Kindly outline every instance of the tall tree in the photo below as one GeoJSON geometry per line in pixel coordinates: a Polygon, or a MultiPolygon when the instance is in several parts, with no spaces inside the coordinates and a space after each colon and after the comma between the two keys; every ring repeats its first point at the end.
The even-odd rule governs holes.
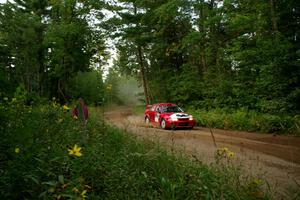
{"type": "Polygon", "coordinates": [[[120,61],[118,66],[122,68],[130,68],[134,69],[139,73],[141,82],[143,86],[146,104],[150,104],[149,96],[147,78],[147,74],[145,55],[145,51],[148,44],[149,36],[149,30],[147,26],[143,22],[144,15],[144,11],[145,7],[142,6],[142,1],[130,0],[121,1],[122,5],[115,8],[121,20],[118,23],[118,31],[121,31],[121,33],[117,34],[123,40],[127,43],[121,42],[118,46],[121,55],[129,55],[133,56],[133,62],[128,66],[122,66],[120,61]],[[138,65],[134,64],[138,62],[138,65]]]}
{"type": "Polygon", "coordinates": [[[131,15],[126,11],[121,12],[121,24],[125,23],[123,38],[120,44],[120,55],[118,64],[123,67],[123,71],[131,72],[136,70],[139,65],[138,54],[134,56],[131,52],[138,50],[137,39],[144,35],[150,36],[142,45],[147,81],[154,101],[174,101],[180,103],[193,102],[194,105],[203,107],[224,107],[237,108],[244,107],[264,112],[287,112],[299,109],[298,101],[299,97],[299,41],[299,27],[299,3],[291,0],[287,1],[277,1],[273,0],[263,1],[230,0],[188,1],[173,0],[169,1],[164,0],[154,1],[119,1],[123,3],[131,3],[131,15]],[[139,17],[134,16],[133,5],[137,5],[139,17]]]}
{"type": "Polygon", "coordinates": [[[14,76],[15,80],[21,80],[21,82],[29,92],[37,91],[40,85],[39,78],[39,72],[43,66],[43,62],[44,62],[42,45],[44,32],[42,19],[43,15],[46,11],[46,1],[27,1],[17,0],[14,4],[8,3],[1,6],[1,31],[3,38],[2,45],[6,47],[6,55],[4,67],[9,71],[14,73],[9,73],[14,76]]]}
{"type": "Polygon", "coordinates": [[[66,88],[72,77],[76,75],[78,71],[88,71],[97,62],[102,63],[102,59],[106,59],[104,42],[95,24],[91,20],[96,16],[101,17],[102,1],[91,1],[69,0],[58,1],[34,0],[17,0],[12,3],[1,4],[0,11],[0,50],[6,53],[1,55],[1,73],[7,74],[6,79],[14,80],[16,84],[23,84],[29,93],[35,93],[45,97],[56,96],[66,100],[66,88]],[[91,59],[94,62],[90,63],[91,59]]]}

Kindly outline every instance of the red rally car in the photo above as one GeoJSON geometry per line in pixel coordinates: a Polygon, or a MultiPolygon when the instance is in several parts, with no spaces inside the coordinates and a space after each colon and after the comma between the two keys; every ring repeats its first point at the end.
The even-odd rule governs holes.
{"type": "Polygon", "coordinates": [[[158,125],[160,125],[160,127],[164,129],[173,128],[187,128],[191,129],[195,126],[196,122],[193,118],[193,116],[183,112],[183,110],[175,104],[169,103],[158,103],[160,104],[148,105],[146,106],[145,115],[145,121],[146,123],[150,123],[158,125]]]}

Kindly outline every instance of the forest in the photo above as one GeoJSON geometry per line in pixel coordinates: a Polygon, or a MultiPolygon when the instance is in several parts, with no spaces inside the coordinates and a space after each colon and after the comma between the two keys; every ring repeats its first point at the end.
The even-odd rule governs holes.
{"type": "Polygon", "coordinates": [[[299,33],[299,3],[295,1],[245,1],[241,0],[215,1],[184,1],[177,0],[173,1],[128,1],[116,11],[119,15],[112,20],[115,24],[116,37],[122,37],[117,44],[119,56],[115,64],[117,70],[127,74],[140,75],[143,83],[146,102],[169,101],[184,104],[188,103],[197,108],[230,108],[235,109],[244,108],[264,113],[299,113],[299,33]]]}
{"type": "MultiPolygon", "coordinates": [[[[173,102],[191,109],[224,114],[241,112],[252,115],[265,114],[272,125],[264,130],[254,129],[269,132],[291,128],[292,133],[299,124],[300,98],[300,44],[299,40],[300,26],[300,2],[292,0],[267,0],[263,1],[231,0],[159,0],[155,1],[149,0],[87,1],[71,0],[59,1],[33,0],[27,1],[18,0],[1,4],[0,11],[0,68],[1,96],[13,96],[17,88],[25,91],[29,100],[42,98],[51,99],[55,96],[62,103],[84,95],[89,103],[101,104],[108,100],[107,85],[115,85],[110,93],[111,99],[119,103],[121,98],[117,97],[118,79],[125,76],[135,77],[143,90],[144,105],[158,102],[173,102]],[[108,76],[104,82],[103,75],[113,54],[116,54],[108,76]]],[[[205,124],[204,119],[198,119],[205,124]]]]}

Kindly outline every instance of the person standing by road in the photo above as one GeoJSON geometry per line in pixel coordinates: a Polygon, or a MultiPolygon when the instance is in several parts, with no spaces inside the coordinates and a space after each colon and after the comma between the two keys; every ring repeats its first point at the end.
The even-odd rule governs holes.
{"type": "Polygon", "coordinates": [[[89,116],[88,108],[83,99],[82,98],[78,98],[78,102],[76,106],[73,110],[73,114],[72,112],[73,117],[77,118],[78,119],[85,124],[86,124],[89,116]]]}
{"type": "Polygon", "coordinates": [[[76,107],[73,110],[72,114],[73,118],[75,118],[79,120],[80,131],[81,133],[84,144],[87,144],[87,139],[86,126],[89,116],[88,108],[83,99],[82,98],[78,98],[76,107]]]}

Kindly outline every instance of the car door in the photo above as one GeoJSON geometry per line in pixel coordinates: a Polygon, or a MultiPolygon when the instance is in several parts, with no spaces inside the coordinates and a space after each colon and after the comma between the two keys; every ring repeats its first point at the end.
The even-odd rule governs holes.
{"type": "Polygon", "coordinates": [[[159,123],[160,119],[161,111],[161,107],[159,106],[158,105],[155,109],[155,111],[154,122],[159,123]]]}
{"type": "Polygon", "coordinates": [[[149,113],[150,122],[154,122],[155,118],[155,110],[157,106],[155,105],[153,105],[150,110],[149,113]]]}

